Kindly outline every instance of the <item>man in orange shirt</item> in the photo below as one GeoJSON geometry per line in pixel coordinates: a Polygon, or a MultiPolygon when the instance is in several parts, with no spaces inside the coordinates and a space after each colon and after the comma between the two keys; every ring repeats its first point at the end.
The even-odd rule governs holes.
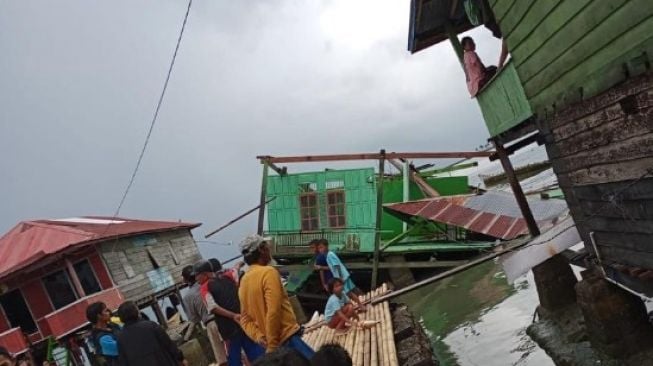
{"type": "Polygon", "coordinates": [[[268,264],[272,261],[267,239],[255,234],[249,236],[242,241],[240,247],[244,260],[250,267],[241,280],[239,291],[239,296],[241,304],[241,326],[249,337],[265,347],[268,353],[282,347],[292,348],[310,360],[315,352],[301,339],[301,332],[287,294],[277,270],[268,264]]]}

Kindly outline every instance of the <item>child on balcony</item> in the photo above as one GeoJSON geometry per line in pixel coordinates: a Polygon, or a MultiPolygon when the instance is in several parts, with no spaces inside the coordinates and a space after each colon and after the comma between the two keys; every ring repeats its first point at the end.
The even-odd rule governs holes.
{"type": "Polygon", "coordinates": [[[475,51],[475,43],[471,37],[465,37],[460,41],[464,51],[463,61],[468,90],[471,96],[475,97],[477,94],[490,79],[497,73],[497,66],[491,66],[485,67],[475,51]]]}

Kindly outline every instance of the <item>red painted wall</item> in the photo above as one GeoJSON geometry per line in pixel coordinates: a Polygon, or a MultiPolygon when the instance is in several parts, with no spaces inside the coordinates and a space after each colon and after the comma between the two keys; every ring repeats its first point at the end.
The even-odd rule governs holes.
{"type": "Polygon", "coordinates": [[[99,254],[96,252],[89,256],[88,259],[91,265],[94,270],[101,287],[104,290],[110,288],[114,286],[111,278],[104,264],[102,259],[99,254]]]}
{"type": "Polygon", "coordinates": [[[5,317],[4,312],[0,312],[0,333],[2,333],[10,329],[8,320],[5,317]]]}

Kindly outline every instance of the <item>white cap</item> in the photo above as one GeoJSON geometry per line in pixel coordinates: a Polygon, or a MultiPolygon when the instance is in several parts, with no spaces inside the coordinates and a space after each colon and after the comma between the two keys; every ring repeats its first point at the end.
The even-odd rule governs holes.
{"type": "Polygon", "coordinates": [[[264,242],[270,241],[272,239],[269,237],[263,237],[257,234],[251,234],[246,237],[240,242],[239,247],[242,254],[246,254],[258,249],[260,245],[264,242]]]}

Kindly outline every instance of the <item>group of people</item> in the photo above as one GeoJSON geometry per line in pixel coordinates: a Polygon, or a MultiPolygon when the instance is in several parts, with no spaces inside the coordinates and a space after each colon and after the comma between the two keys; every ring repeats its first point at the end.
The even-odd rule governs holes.
{"type": "MultiPolygon", "coordinates": [[[[333,364],[333,359],[344,360],[346,366],[348,356],[345,350],[337,346],[326,346],[316,352],[301,339],[302,330],[296,318],[277,269],[270,265],[272,258],[268,239],[257,235],[250,235],[241,242],[240,247],[244,262],[225,270],[217,259],[203,260],[182,269],[182,277],[189,287],[182,300],[189,320],[195,326],[205,327],[216,361],[219,365],[238,366],[245,364],[256,365],[322,365],[333,364]],[[240,270],[243,264],[250,266],[243,276],[240,270]]],[[[173,366],[188,365],[183,354],[161,326],[142,317],[137,306],[129,301],[119,306],[117,314],[124,326],[117,326],[111,320],[111,313],[105,304],[100,302],[89,305],[87,309],[87,318],[93,325],[91,337],[96,353],[105,365],[173,366]]],[[[356,315],[352,302],[357,304],[356,310],[362,311],[364,307],[358,296],[358,290],[351,279],[348,271],[335,253],[328,250],[328,243],[325,239],[312,242],[311,246],[319,258],[314,265],[327,290],[331,293],[325,311],[331,327],[345,330],[356,315]]]]}

